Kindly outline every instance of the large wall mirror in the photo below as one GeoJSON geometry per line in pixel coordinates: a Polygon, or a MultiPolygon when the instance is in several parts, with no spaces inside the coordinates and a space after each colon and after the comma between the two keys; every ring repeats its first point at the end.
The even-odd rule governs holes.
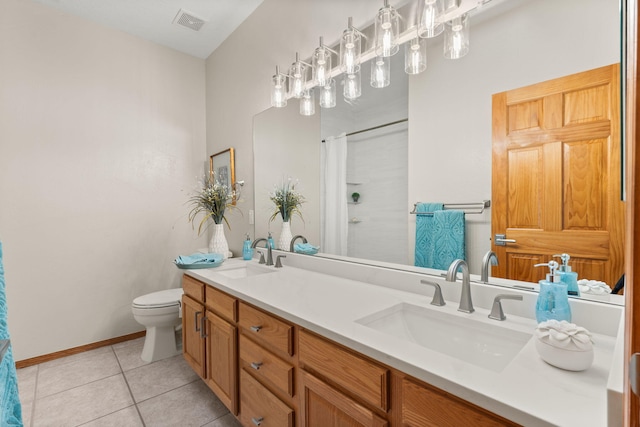
{"type": "MultiPolygon", "coordinates": [[[[470,54],[458,60],[443,59],[441,38],[428,42],[428,70],[416,76],[405,76],[403,68],[403,49],[393,58],[390,88],[364,90],[369,84],[370,64],[362,64],[363,98],[325,111],[318,107],[315,117],[299,116],[297,100],[291,100],[285,109],[271,109],[257,115],[254,122],[256,237],[265,236],[268,230],[278,234],[279,224],[269,222],[268,190],[284,176],[299,179],[308,202],[303,206],[304,220],[292,222],[292,234],[301,234],[320,246],[324,227],[336,217],[321,212],[321,199],[324,192],[322,140],[395,122],[399,123],[348,137],[347,208],[347,245],[339,248],[320,248],[323,256],[345,256],[359,262],[374,260],[414,266],[415,216],[410,214],[415,202],[473,203],[491,199],[492,177],[492,95],[501,92],[620,62],[620,14],[618,2],[602,0],[590,1],[587,7],[582,0],[493,0],[486,9],[471,16],[470,54]],[[353,202],[350,196],[354,191],[360,194],[359,202],[353,202]]],[[[491,208],[480,214],[466,216],[466,252],[471,272],[479,274],[483,255],[491,248],[491,208]]],[[[340,99],[341,89],[339,76],[338,93],[340,99]]]]}

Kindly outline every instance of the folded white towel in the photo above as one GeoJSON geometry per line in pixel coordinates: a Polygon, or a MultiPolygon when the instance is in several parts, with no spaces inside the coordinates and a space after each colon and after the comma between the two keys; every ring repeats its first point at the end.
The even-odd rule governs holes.
{"type": "Polygon", "coordinates": [[[535,332],[537,338],[541,341],[549,344],[557,348],[576,351],[585,351],[590,349],[594,346],[591,337],[591,333],[586,329],[565,321],[559,321],[552,319],[539,324],[535,332]]]}
{"type": "Polygon", "coordinates": [[[611,294],[611,288],[605,282],[585,279],[582,279],[577,281],[580,291],[583,293],[600,295],[605,294],[611,294]]]}

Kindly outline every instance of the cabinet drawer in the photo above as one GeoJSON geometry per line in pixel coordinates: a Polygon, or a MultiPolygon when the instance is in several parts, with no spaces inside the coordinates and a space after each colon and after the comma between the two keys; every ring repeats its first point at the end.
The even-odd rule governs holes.
{"type": "Polygon", "coordinates": [[[205,292],[206,300],[205,298],[207,308],[217,313],[231,322],[237,322],[237,300],[233,297],[226,294],[210,286],[206,286],[205,292]]]}
{"type": "Polygon", "coordinates": [[[294,327],[260,310],[256,309],[241,302],[239,305],[239,325],[245,330],[248,335],[269,347],[284,354],[291,356],[293,353],[292,332],[294,327]]]}
{"type": "Polygon", "coordinates": [[[205,284],[185,274],[183,275],[182,284],[183,290],[185,294],[200,302],[204,302],[205,298],[204,287],[205,289],[205,284]]]}
{"type": "Polygon", "coordinates": [[[240,336],[239,342],[241,365],[244,369],[252,372],[255,376],[266,380],[286,394],[293,397],[293,366],[264,349],[244,336],[240,336]]]}
{"type": "Polygon", "coordinates": [[[241,402],[240,421],[245,426],[259,425],[262,427],[293,427],[294,417],[294,411],[270,392],[255,379],[243,370],[240,371],[241,391],[241,402]]]}
{"type": "Polygon", "coordinates": [[[365,402],[386,412],[388,408],[389,371],[385,368],[345,350],[330,342],[304,331],[299,332],[299,360],[303,368],[309,368],[333,382],[350,391],[365,402]]]}

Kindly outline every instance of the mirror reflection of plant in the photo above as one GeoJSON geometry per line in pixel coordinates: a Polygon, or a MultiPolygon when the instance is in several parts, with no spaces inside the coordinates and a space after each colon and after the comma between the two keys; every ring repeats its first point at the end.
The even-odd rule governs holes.
{"type": "Polygon", "coordinates": [[[197,193],[190,198],[189,202],[192,208],[189,214],[189,220],[193,225],[196,219],[201,214],[205,214],[199,224],[198,231],[199,236],[203,227],[209,218],[212,218],[215,224],[220,224],[224,221],[230,229],[229,223],[225,216],[226,209],[234,209],[237,207],[232,204],[237,195],[235,190],[233,190],[228,186],[222,185],[215,177],[215,173],[211,173],[208,177],[203,178],[201,186],[197,193]]]}
{"type": "Polygon", "coordinates": [[[296,189],[297,182],[292,182],[292,178],[288,178],[288,180],[282,182],[279,186],[275,186],[274,191],[270,195],[270,200],[275,204],[276,208],[270,219],[271,222],[276,218],[279,213],[282,216],[283,222],[289,221],[294,214],[299,216],[304,222],[300,208],[300,205],[305,202],[305,198],[296,189]]]}

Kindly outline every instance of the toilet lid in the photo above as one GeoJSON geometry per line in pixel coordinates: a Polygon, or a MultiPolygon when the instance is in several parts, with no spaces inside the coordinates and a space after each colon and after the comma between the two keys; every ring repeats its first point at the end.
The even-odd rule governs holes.
{"type": "Polygon", "coordinates": [[[171,289],[155,292],[138,297],[133,300],[133,306],[140,308],[178,306],[184,291],[181,287],[176,289],[171,289]]]}

